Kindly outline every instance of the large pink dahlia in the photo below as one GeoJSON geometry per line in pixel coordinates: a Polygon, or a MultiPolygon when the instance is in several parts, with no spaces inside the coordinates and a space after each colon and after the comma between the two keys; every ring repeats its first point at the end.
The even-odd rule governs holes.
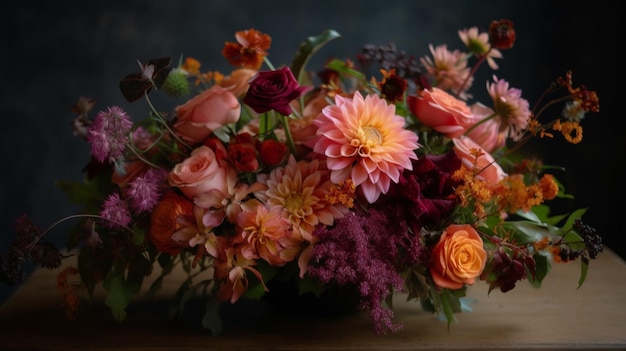
{"type": "Polygon", "coordinates": [[[325,156],[327,160],[327,166],[331,171],[331,180],[334,184],[351,178],[369,203],[374,203],[382,193],[387,193],[392,180],[396,184],[403,170],[412,168],[411,159],[418,159],[414,151],[419,147],[417,134],[404,129],[405,119],[395,114],[395,107],[376,95],[367,95],[365,98],[357,91],[352,99],[336,95],[335,105],[326,106],[313,122],[318,128],[314,151],[325,156]]]}

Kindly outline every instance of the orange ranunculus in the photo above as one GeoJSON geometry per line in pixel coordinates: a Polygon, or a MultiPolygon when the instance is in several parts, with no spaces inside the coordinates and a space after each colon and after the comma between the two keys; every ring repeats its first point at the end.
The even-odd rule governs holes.
{"type": "Polygon", "coordinates": [[[213,190],[217,190],[223,194],[227,194],[227,164],[218,159],[212,149],[204,145],[192,150],[191,155],[182,162],[174,166],[168,177],[169,184],[180,189],[189,199],[193,199],[195,195],[213,190]]]}
{"type": "Polygon", "coordinates": [[[487,258],[487,254],[483,246],[483,242],[477,231],[471,225],[465,224],[453,224],[448,227],[441,236],[439,241],[432,250],[432,262],[429,268],[434,282],[439,287],[451,289],[458,289],[462,288],[464,284],[474,285],[475,280],[482,272],[485,266],[487,258]]]}
{"type": "Polygon", "coordinates": [[[463,101],[456,98],[442,89],[436,88],[429,90],[423,90],[422,94],[418,97],[414,96],[410,96],[408,100],[410,110],[421,123],[432,128],[450,138],[458,137],[464,133],[475,121],[472,113],[468,105],[463,101]]]}
{"type": "Polygon", "coordinates": [[[475,170],[477,172],[476,177],[483,180],[493,183],[495,183],[507,176],[507,175],[501,167],[495,160],[491,154],[487,152],[469,137],[462,136],[458,138],[453,138],[454,151],[461,161],[463,166],[471,170],[475,170]],[[475,151],[478,151],[482,153],[478,158],[475,151]]]}
{"type": "Polygon", "coordinates": [[[182,248],[189,247],[188,242],[180,243],[172,240],[173,233],[185,226],[181,223],[188,222],[179,220],[182,218],[191,218],[193,221],[193,210],[194,206],[192,202],[184,197],[176,194],[173,190],[169,190],[164,195],[151,214],[150,226],[148,235],[151,242],[154,244],[158,251],[168,253],[172,255],[178,254],[182,248]]]}
{"type": "Polygon", "coordinates": [[[213,131],[225,125],[237,122],[240,116],[241,110],[241,106],[237,98],[230,90],[217,85],[215,85],[210,88],[197,95],[182,105],[176,107],[175,111],[178,118],[173,126],[176,133],[185,141],[194,144],[202,143],[213,131]]]}

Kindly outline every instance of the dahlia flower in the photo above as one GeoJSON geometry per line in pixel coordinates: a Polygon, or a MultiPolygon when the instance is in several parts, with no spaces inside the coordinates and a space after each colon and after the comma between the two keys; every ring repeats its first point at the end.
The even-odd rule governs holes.
{"type": "Polygon", "coordinates": [[[418,146],[418,135],[404,128],[405,119],[395,114],[395,107],[376,95],[368,95],[364,98],[357,90],[352,98],[336,96],[336,105],[327,106],[313,123],[318,127],[317,136],[313,151],[327,157],[327,166],[331,171],[331,180],[334,184],[351,178],[369,203],[374,203],[380,195],[387,192],[391,182],[397,183],[403,170],[412,168],[411,159],[418,159],[414,151],[418,146]]]}

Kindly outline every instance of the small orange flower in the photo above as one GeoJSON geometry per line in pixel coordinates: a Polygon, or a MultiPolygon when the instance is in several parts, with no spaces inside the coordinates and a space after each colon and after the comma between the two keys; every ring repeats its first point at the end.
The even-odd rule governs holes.
{"type": "Polygon", "coordinates": [[[270,49],[271,41],[271,37],[254,29],[242,31],[236,32],[235,36],[238,42],[226,42],[222,52],[223,56],[234,66],[257,70],[261,67],[264,59],[268,54],[266,50],[270,49]]]}

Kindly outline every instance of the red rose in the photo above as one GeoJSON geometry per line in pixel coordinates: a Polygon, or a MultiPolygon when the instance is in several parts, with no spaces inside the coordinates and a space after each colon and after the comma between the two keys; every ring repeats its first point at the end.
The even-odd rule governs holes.
{"type": "Polygon", "coordinates": [[[290,115],[293,111],[290,105],[292,101],[299,98],[311,88],[307,87],[300,87],[294,75],[288,67],[283,68],[271,71],[263,71],[259,72],[251,79],[249,88],[243,102],[249,106],[257,113],[263,113],[273,109],[284,116],[290,115]]]}

